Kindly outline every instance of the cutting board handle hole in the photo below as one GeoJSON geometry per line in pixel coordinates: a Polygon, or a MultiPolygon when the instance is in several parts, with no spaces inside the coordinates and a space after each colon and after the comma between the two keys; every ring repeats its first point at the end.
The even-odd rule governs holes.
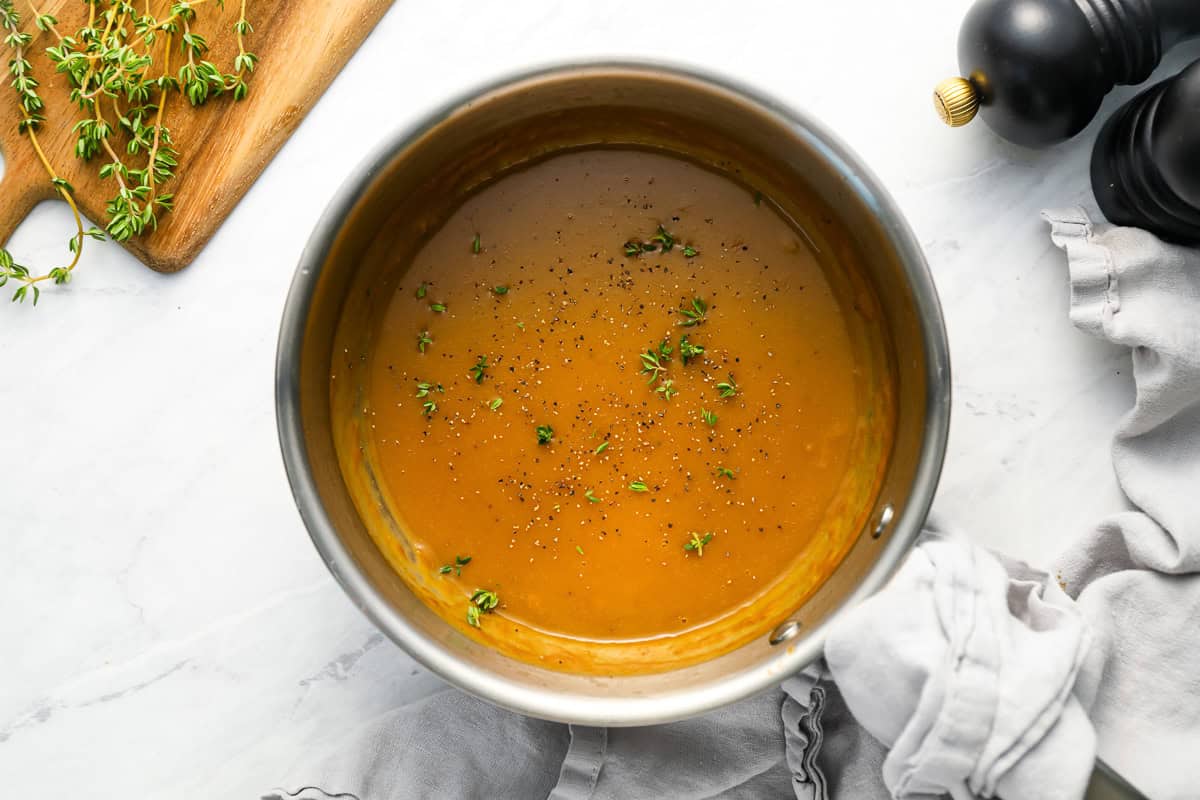
{"type": "MultiPolygon", "coordinates": [[[[37,174],[28,174],[21,169],[21,160],[8,158],[6,153],[0,152],[0,235],[0,247],[6,246],[17,228],[39,202],[48,197],[53,190],[47,178],[39,184],[37,174]]],[[[69,236],[69,232],[63,235],[64,241],[69,236]]]]}

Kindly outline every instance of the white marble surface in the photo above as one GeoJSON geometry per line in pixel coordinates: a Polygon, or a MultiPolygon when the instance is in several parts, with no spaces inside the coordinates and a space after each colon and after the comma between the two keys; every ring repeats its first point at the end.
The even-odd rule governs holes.
{"type": "MultiPolygon", "coordinates": [[[[1092,200],[1085,170],[1095,129],[1053,152],[1029,153],[1000,143],[981,125],[950,132],[930,112],[929,88],[955,67],[955,35],[968,0],[893,2],[622,0],[599,3],[400,0],[192,267],[175,276],[156,276],[111,243],[93,248],[69,289],[48,293],[37,310],[0,303],[2,342],[0,481],[0,783],[13,798],[253,798],[288,763],[436,683],[358,614],[327,575],[294,510],[277,450],[271,390],[277,320],[298,253],[332,191],[380,136],[454,93],[502,72],[544,61],[598,55],[646,55],[695,63],[739,77],[816,113],[845,138],[890,186],[925,248],[945,306],[954,367],[954,432],[936,510],[989,545],[1044,563],[1090,521],[1122,504],[1107,460],[1109,431],[1132,398],[1125,354],[1081,336],[1067,323],[1064,260],[1049,243],[1038,209],[1092,200]]],[[[19,229],[11,248],[34,263],[58,256],[69,222],[64,208],[45,204],[19,229]]],[[[1168,60],[1168,69],[1200,53],[1193,48],[1168,60]]]]}

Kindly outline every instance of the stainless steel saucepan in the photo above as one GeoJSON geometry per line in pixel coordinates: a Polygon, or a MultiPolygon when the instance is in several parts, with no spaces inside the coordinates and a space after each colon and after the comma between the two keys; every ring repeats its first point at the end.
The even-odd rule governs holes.
{"type": "Polygon", "coordinates": [[[287,471],[302,517],[320,554],[353,601],[393,640],[442,678],[496,704],[537,717],[590,725],[639,725],[682,719],[738,700],[779,682],[819,657],[825,628],[848,608],[881,587],[909,549],[924,522],[935,491],[945,451],[950,411],[950,379],[946,336],[935,290],[918,243],[885,190],[854,154],[816,120],[746,86],[689,69],[644,63],[598,63],[544,69],[492,84],[446,104],[412,127],[392,133],[345,183],[319,223],[301,259],[283,314],[277,361],[277,424],[287,471]],[[700,156],[717,165],[732,165],[771,187],[770,198],[786,209],[791,199],[818,197],[843,229],[880,302],[895,380],[896,435],[878,497],[851,551],[818,591],[767,636],[696,665],[651,675],[596,677],[550,671],[507,658],[446,624],[415,597],[378,552],[351,500],[335,454],[329,385],[335,327],[363,282],[361,270],[378,269],[380,259],[366,255],[382,229],[400,219],[416,232],[433,228],[472,185],[511,166],[562,148],[616,142],[643,142],[700,156]]]}

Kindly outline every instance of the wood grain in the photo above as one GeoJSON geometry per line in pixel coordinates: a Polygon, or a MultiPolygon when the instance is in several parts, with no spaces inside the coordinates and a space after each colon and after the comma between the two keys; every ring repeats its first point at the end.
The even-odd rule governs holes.
{"type": "MultiPolygon", "coordinates": [[[[126,248],[152,269],[165,272],[177,271],[192,261],[390,5],[390,0],[250,0],[246,15],[256,31],[247,38],[247,49],[260,56],[260,64],[250,81],[250,97],[237,103],[227,94],[194,109],[178,93],[169,95],[163,123],[170,129],[181,160],[174,180],[162,189],[176,194],[176,210],[160,216],[159,229],[125,243],[126,248]]],[[[101,180],[96,173],[101,161],[86,164],[75,158],[73,128],[79,110],[68,99],[69,87],[65,77],[56,73],[42,50],[54,42],[53,34],[36,32],[27,0],[15,0],[26,30],[36,35],[28,56],[48,110],[38,136],[59,173],[75,187],[76,201],[83,212],[100,227],[106,222],[105,202],[117,192],[112,180],[101,180]]],[[[26,137],[18,132],[19,111],[6,75],[0,90],[0,146],[5,158],[5,171],[0,186],[0,245],[38,202],[57,196],[26,137]]],[[[209,3],[200,8],[196,31],[207,36],[212,47],[209,60],[229,71],[237,49],[231,27],[239,15],[234,2],[224,11],[209,3]]],[[[86,5],[76,0],[52,0],[38,5],[38,10],[58,17],[60,32],[75,32],[86,19],[86,5]]],[[[168,15],[164,0],[155,0],[151,5],[160,18],[168,15]]],[[[4,65],[12,56],[2,44],[4,65]]],[[[180,58],[177,47],[171,58],[177,64],[180,58]]],[[[72,231],[63,231],[64,244],[72,231]]]]}

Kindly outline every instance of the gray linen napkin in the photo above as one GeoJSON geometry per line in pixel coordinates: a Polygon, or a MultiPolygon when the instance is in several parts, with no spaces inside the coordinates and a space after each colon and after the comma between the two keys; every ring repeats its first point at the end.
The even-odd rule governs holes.
{"type": "Polygon", "coordinates": [[[1056,567],[1065,588],[1091,625],[1095,640],[1074,689],[1097,728],[1099,755],[1154,800],[1200,798],[1200,466],[1200,251],[1168,246],[1144,231],[1091,224],[1082,209],[1048,213],[1055,243],[1067,251],[1071,273],[1071,319],[1081,330],[1131,348],[1137,403],[1119,425],[1112,447],[1114,468],[1123,491],[1136,509],[1105,519],[1058,559],[1056,567]]]}
{"type": "Polygon", "coordinates": [[[971,546],[963,537],[930,533],[886,590],[857,610],[830,638],[826,653],[836,684],[807,671],[774,690],[697,719],[639,730],[574,728],[522,718],[451,690],[383,715],[322,760],[303,759],[268,797],[290,800],[448,798],[798,798],[802,800],[998,795],[1013,800],[1078,797],[1095,750],[1154,800],[1200,797],[1200,476],[1200,253],[1165,245],[1146,233],[1091,224],[1083,211],[1047,212],[1054,241],[1069,255],[1072,319],[1082,330],[1132,348],[1138,402],[1117,430],[1112,460],[1122,487],[1137,508],[1105,520],[1060,558],[1056,577],[971,546]],[[886,625],[899,608],[908,616],[904,625],[886,625]]]}
{"type": "Polygon", "coordinates": [[[826,693],[811,674],[801,674],[787,683],[799,699],[792,699],[782,690],[767,692],[701,717],[673,724],[636,728],[597,729],[541,722],[503,711],[456,690],[448,690],[381,716],[320,761],[305,760],[265,800],[458,798],[584,800],[644,798],[690,800],[701,798],[826,800],[825,783],[848,788],[854,798],[884,798],[887,794],[857,791],[858,786],[876,787],[883,750],[855,724],[835,692],[826,693]],[[814,761],[819,751],[845,754],[845,769],[836,764],[825,775],[814,761]],[[824,708],[824,726],[833,726],[833,739],[823,751],[819,708],[824,708]]]}

